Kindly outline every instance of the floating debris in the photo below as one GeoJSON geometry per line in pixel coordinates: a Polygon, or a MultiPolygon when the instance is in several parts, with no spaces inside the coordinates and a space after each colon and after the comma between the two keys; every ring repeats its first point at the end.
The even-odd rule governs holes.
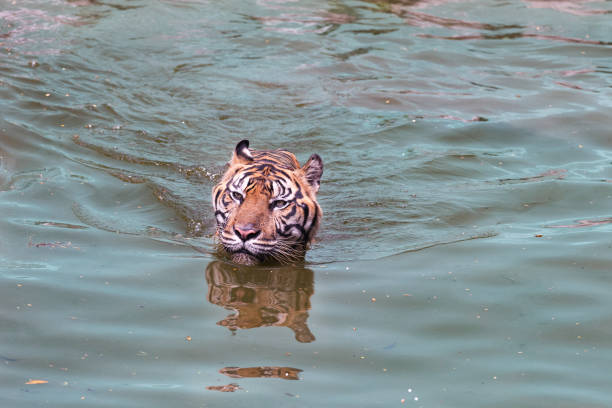
{"type": "Polygon", "coordinates": [[[233,378],[278,378],[288,380],[299,380],[298,374],[303,370],[290,367],[243,367],[245,368],[237,367],[226,367],[219,370],[220,373],[233,378]]]}
{"type": "Polygon", "coordinates": [[[46,384],[49,382],[46,380],[36,380],[30,379],[24,384],[29,385],[33,385],[46,384]]]}
{"type": "Polygon", "coordinates": [[[73,245],[70,241],[66,242],[60,242],[58,241],[45,243],[47,242],[38,243],[34,243],[31,241],[29,241],[28,246],[31,247],[39,248],[43,247],[50,248],[68,248],[81,249],[78,247],[73,245]]]}
{"type": "Polygon", "coordinates": [[[224,392],[234,392],[239,389],[241,389],[239,385],[234,383],[230,383],[230,384],[219,386],[207,386],[206,389],[209,390],[224,392]]]}

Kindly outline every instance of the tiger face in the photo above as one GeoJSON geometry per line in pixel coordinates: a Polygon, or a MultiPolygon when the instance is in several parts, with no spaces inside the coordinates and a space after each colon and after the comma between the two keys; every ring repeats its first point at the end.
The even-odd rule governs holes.
{"type": "Polygon", "coordinates": [[[302,168],[293,153],[283,150],[257,151],[248,149],[249,143],[246,139],[237,144],[227,170],[220,181],[213,189],[213,203],[217,225],[217,234],[221,249],[229,255],[233,262],[250,265],[270,260],[282,263],[287,263],[303,259],[307,246],[311,243],[320,223],[322,212],[316,200],[323,169],[322,159],[314,153],[302,168]]]}

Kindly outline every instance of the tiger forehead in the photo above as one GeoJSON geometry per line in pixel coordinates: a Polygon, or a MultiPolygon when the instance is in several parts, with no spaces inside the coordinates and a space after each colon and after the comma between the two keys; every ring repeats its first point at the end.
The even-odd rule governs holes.
{"type": "Polygon", "coordinates": [[[299,164],[294,154],[288,151],[279,149],[275,150],[251,150],[255,166],[259,165],[262,166],[272,166],[272,168],[278,168],[292,171],[299,168],[299,164]]]}
{"type": "Polygon", "coordinates": [[[269,184],[275,181],[279,181],[284,184],[294,182],[294,177],[295,168],[279,165],[275,162],[270,162],[266,159],[259,159],[261,160],[256,160],[251,164],[243,165],[236,169],[234,174],[232,177],[232,182],[236,187],[240,186],[245,189],[247,183],[262,182],[269,184]]]}
{"type": "Polygon", "coordinates": [[[291,178],[274,177],[270,177],[262,172],[259,174],[252,174],[248,171],[238,173],[233,179],[231,184],[236,189],[243,191],[245,194],[251,192],[262,193],[266,193],[271,196],[289,196],[294,188],[293,183],[291,178]]]}

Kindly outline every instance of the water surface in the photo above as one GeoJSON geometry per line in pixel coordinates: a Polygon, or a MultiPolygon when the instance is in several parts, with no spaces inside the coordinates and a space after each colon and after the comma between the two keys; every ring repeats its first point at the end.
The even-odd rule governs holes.
{"type": "Polygon", "coordinates": [[[612,356],[612,275],[612,120],[612,3],[608,1],[332,1],[284,0],[234,1],[0,1],[0,402],[6,407],[215,407],[232,406],[611,407],[608,366],[612,356]],[[247,137],[255,149],[287,148],[303,162],[316,151],[326,163],[319,198],[325,216],[317,241],[303,266],[244,268],[215,259],[210,191],[236,143],[247,137]]]}

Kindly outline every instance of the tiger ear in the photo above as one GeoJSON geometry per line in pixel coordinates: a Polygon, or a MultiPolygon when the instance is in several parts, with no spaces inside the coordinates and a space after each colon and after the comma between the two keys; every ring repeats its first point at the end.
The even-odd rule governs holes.
{"type": "Polygon", "coordinates": [[[308,182],[315,193],[319,191],[320,181],[323,171],[323,163],[321,157],[317,154],[313,154],[302,168],[303,171],[308,182]]]}
{"type": "Polygon", "coordinates": [[[241,141],[236,145],[232,158],[231,163],[232,165],[237,164],[247,164],[253,161],[253,157],[249,149],[248,150],[249,145],[249,141],[245,139],[241,141]]]}

